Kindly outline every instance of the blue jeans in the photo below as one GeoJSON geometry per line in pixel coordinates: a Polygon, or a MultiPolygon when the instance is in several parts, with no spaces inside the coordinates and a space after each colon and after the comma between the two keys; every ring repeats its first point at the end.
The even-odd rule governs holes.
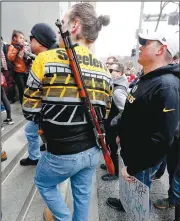
{"type": "Polygon", "coordinates": [[[160,167],[161,163],[160,164],[152,168],[148,168],[147,170],[143,171],[140,172],[134,175],[135,179],[136,178],[149,187],[150,190],[152,184],[153,178],[156,173],[160,167]]]}
{"type": "Polygon", "coordinates": [[[29,158],[32,160],[37,160],[41,157],[40,146],[40,139],[38,133],[38,124],[36,124],[32,121],[28,121],[25,127],[25,131],[26,137],[28,141],[28,146],[29,158]]]}
{"type": "Polygon", "coordinates": [[[180,162],[174,174],[172,183],[172,187],[173,195],[174,195],[173,197],[175,201],[175,202],[179,207],[180,205],[180,162]]]}
{"type": "Polygon", "coordinates": [[[3,104],[1,102],[1,112],[5,110],[5,108],[3,104]]]}
{"type": "MultiPolygon", "coordinates": [[[[161,163],[160,164],[152,168],[148,168],[147,170],[143,171],[140,172],[134,175],[135,179],[136,178],[143,183],[149,187],[149,189],[150,189],[152,185],[153,179],[156,173],[160,167],[161,163]]],[[[152,204],[150,200],[149,201],[149,211],[151,211],[152,204]]]]}
{"type": "Polygon", "coordinates": [[[92,185],[92,180],[95,169],[98,164],[100,156],[100,149],[96,147],[87,150],[76,154],[68,155],[54,155],[48,152],[45,152],[40,159],[37,166],[35,179],[35,183],[37,186],[41,195],[49,208],[52,212],[56,220],[57,221],[88,221],[88,211],[90,200],[92,185]],[[71,187],[74,200],[74,207],[73,218],[70,213],[70,212],[65,203],[59,190],[58,185],[64,181],[69,178],[71,182],[71,187]]]}

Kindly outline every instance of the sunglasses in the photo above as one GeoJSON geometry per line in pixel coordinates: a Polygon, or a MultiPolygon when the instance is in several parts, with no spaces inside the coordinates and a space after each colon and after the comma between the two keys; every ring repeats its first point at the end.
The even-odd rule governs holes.
{"type": "Polygon", "coordinates": [[[109,69],[109,71],[111,74],[114,70],[114,72],[120,72],[117,70],[113,69],[109,69]]]}
{"type": "Polygon", "coordinates": [[[29,37],[30,39],[30,43],[34,37],[35,38],[33,35],[30,35],[29,37]]]}
{"type": "Polygon", "coordinates": [[[112,65],[114,63],[108,63],[107,61],[106,65],[112,65]]]}

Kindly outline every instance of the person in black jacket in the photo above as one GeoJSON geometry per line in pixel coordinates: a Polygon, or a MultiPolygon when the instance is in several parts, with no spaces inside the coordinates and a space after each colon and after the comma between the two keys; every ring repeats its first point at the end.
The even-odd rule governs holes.
{"type": "MultiPolygon", "coordinates": [[[[124,110],[119,124],[118,131],[120,139],[121,153],[125,166],[122,170],[122,175],[127,181],[132,182],[134,176],[150,188],[152,183],[153,178],[169,149],[173,141],[178,122],[180,110],[179,104],[180,90],[179,78],[180,72],[179,64],[170,64],[174,56],[178,51],[178,37],[165,35],[156,32],[148,35],[139,34],[139,41],[142,46],[140,48],[140,52],[138,61],[143,67],[144,74],[138,80],[128,96],[124,110]],[[129,139],[129,134],[131,135],[131,139],[129,139]]],[[[123,208],[119,200],[114,198],[109,198],[107,204],[112,207],[118,209],[123,208]]]]}
{"type": "Polygon", "coordinates": [[[178,148],[177,153],[178,163],[173,177],[172,186],[173,197],[175,200],[175,220],[173,221],[180,221],[180,120],[179,123],[178,127],[176,131],[177,146],[178,148]]]}
{"type": "MultiPolygon", "coordinates": [[[[173,189],[172,184],[174,175],[179,159],[180,159],[177,153],[179,152],[180,144],[180,121],[179,124],[176,130],[175,137],[169,152],[168,151],[167,158],[167,171],[169,175],[169,182],[168,197],[161,199],[157,199],[157,200],[153,202],[154,206],[159,209],[167,209],[175,206],[176,198],[174,193],[173,195],[173,189]]],[[[173,63],[175,64],[179,62],[179,51],[173,58],[172,64],[173,63]]],[[[156,177],[161,173],[163,173],[163,170],[160,171],[160,168],[156,173],[155,175],[156,177]]],[[[165,173],[165,169],[164,167],[164,171],[165,173]]]]}

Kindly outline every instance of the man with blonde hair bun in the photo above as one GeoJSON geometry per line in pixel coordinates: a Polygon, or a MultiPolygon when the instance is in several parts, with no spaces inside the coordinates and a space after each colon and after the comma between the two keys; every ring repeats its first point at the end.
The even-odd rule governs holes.
{"type": "MultiPolygon", "coordinates": [[[[88,221],[88,214],[92,185],[92,178],[99,161],[100,154],[100,150],[97,146],[93,131],[85,113],[79,94],[78,88],[71,69],[65,48],[60,48],[40,53],[35,60],[27,84],[28,88],[25,92],[23,109],[25,117],[41,124],[47,144],[47,151],[43,154],[38,163],[36,172],[35,181],[41,195],[52,213],[52,216],[47,208],[44,212],[44,219],[47,221],[88,221]],[[74,211],[72,216],[63,199],[57,185],[69,178],[71,181],[71,187],[74,200],[74,211]]],[[[106,107],[111,91],[110,85],[111,77],[100,61],[96,57],[89,49],[98,37],[99,32],[103,26],[109,25],[110,20],[109,16],[100,16],[98,17],[92,5],[88,3],[77,3],[71,7],[69,11],[64,16],[62,20],[62,28],[64,32],[68,30],[73,43],[78,43],[75,48],[90,99],[95,108],[100,114],[103,119],[106,113],[106,107]]]]}

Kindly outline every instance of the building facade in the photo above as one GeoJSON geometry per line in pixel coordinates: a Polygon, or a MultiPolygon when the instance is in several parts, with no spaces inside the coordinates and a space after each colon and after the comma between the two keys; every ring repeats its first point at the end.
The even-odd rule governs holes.
{"type": "Polygon", "coordinates": [[[32,27],[37,23],[41,23],[41,22],[49,24],[56,32],[57,34],[58,30],[55,25],[55,21],[67,11],[70,5],[69,2],[60,2],[62,3],[56,2],[1,2],[1,34],[4,40],[4,41],[9,43],[11,40],[12,31],[15,30],[19,30],[23,32],[25,36],[25,38],[28,38],[32,27]]]}
{"type": "MultiPolygon", "coordinates": [[[[4,41],[10,43],[13,30],[17,30],[22,31],[27,39],[29,38],[30,32],[32,27],[37,23],[46,23],[50,25],[56,32],[57,34],[58,30],[56,26],[55,27],[55,22],[57,19],[62,17],[65,12],[67,12],[70,7],[74,4],[81,1],[76,1],[74,2],[1,2],[1,37],[2,35],[4,41]]],[[[95,2],[90,3],[95,7],[95,2]]]]}

